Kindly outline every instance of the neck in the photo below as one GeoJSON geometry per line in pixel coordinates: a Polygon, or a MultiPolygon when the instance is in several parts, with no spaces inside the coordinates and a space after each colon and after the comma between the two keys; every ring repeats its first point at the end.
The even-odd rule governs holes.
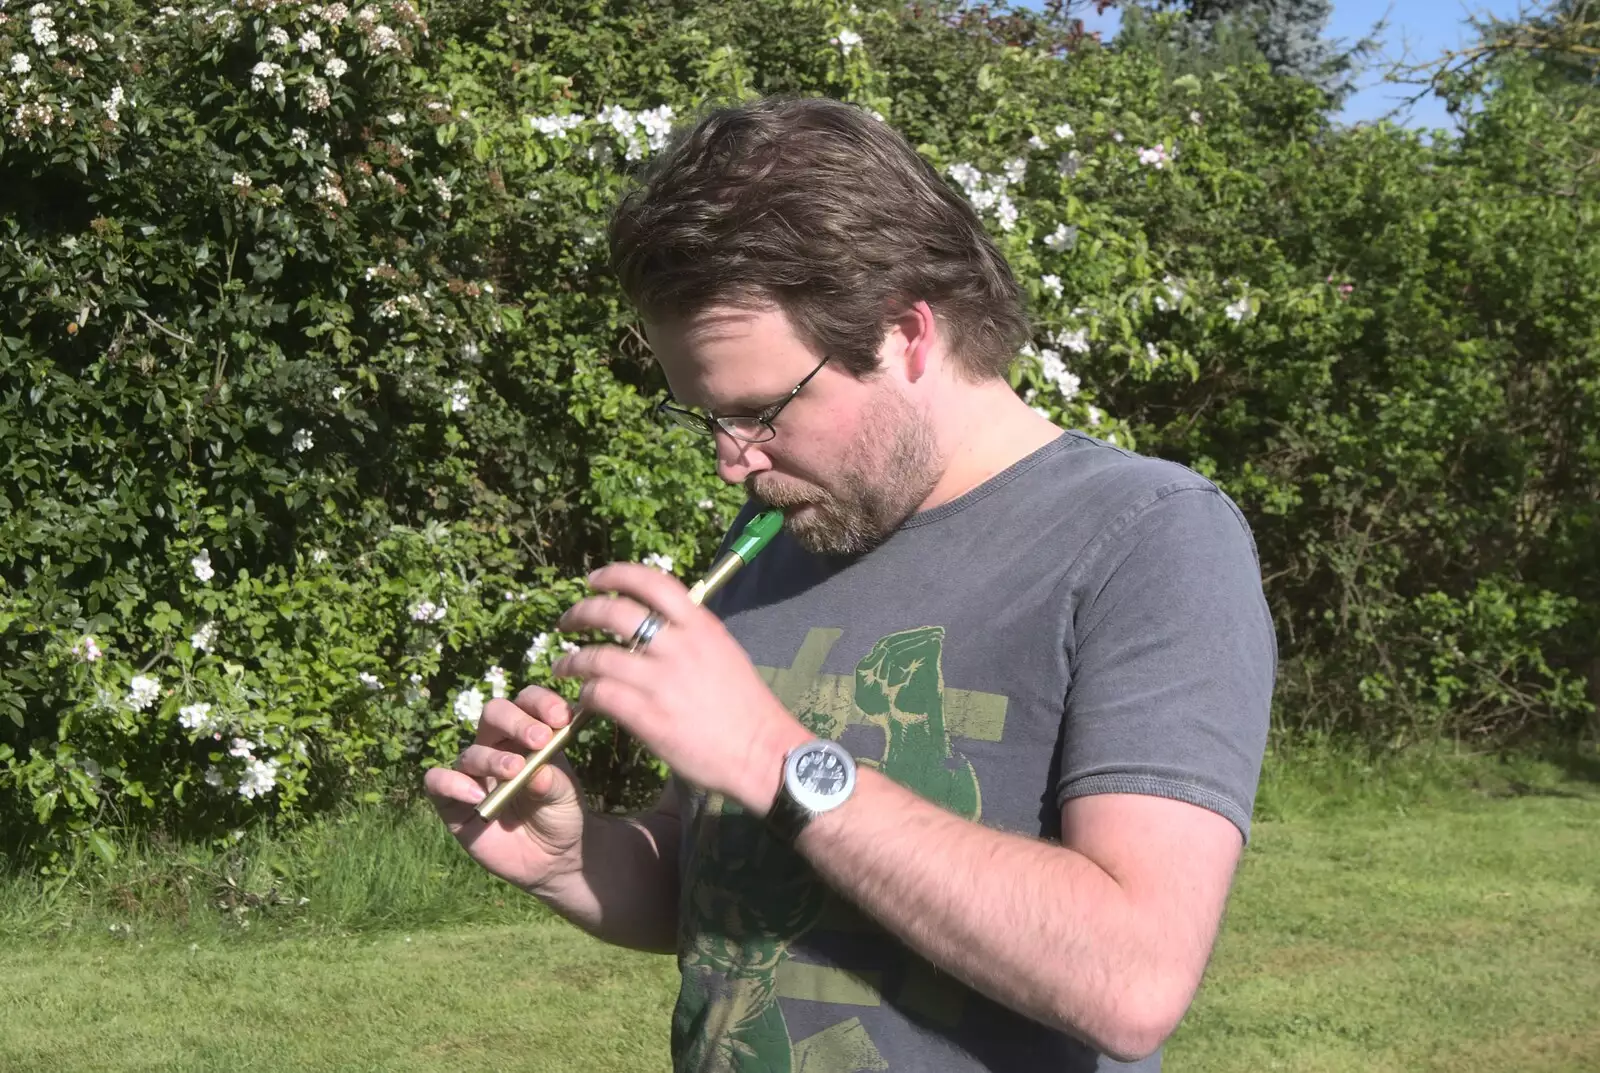
{"type": "Polygon", "coordinates": [[[948,414],[936,432],[945,466],[939,479],[920,509],[927,510],[960,497],[1062,435],[1063,430],[1025,404],[1008,384],[1000,380],[990,380],[978,385],[965,384],[949,401],[948,414]]]}

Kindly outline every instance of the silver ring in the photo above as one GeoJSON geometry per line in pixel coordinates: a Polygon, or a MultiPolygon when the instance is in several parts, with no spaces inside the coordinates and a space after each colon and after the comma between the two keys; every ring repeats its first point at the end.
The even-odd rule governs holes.
{"type": "Polygon", "coordinates": [[[634,632],[631,639],[629,651],[634,652],[641,652],[645,650],[653,638],[665,624],[665,620],[659,613],[652,611],[647,615],[634,632]]]}

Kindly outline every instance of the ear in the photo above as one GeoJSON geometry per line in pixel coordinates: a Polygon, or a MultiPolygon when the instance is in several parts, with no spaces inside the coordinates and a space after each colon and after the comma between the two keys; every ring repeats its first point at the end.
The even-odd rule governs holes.
{"type": "Polygon", "coordinates": [[[885,342],[886,351],[883,357],[885,365],[900,372],[908,382],[916,382],[930,371],[936,358],[940,335],[938,322],[927,302],[919,300],[894,319],[885,342]]]}

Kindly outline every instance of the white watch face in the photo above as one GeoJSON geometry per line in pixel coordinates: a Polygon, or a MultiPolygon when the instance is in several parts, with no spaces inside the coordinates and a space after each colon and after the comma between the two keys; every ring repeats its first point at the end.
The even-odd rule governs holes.
{"type": "Polygon", "coordinates": [[[847,752],[840,746],[831,742],[822,742],[803,747],[789,758],[788,786],[791,794],[802,807],[814,812],[826,811],[838,805],[849,796],[855,781],[854,763],[847,752]]]}

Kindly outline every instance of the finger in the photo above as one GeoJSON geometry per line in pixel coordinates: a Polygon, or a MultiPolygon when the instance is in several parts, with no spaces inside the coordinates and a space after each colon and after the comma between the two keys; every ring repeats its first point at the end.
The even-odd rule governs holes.
{"type": "Polygon", "coordinates": [[[559,694],[545,687],[529,685],[522,690],[515,699],[515,706],[539,721],[553,727],[560,728],[570,722],[572,715],[572,708],[569,702],[559,694]]]}
{"type": "MultiPolygon", "coordinates": [[[[424,789],[440,817],[452,834],[477,831],[479,827],[475,806],[487,796],[487,791],[481,782],[460,771],[436,766],[424,773],[424,789]]],[[[518,795],[536,805],[555,796],[558,765],[570,780],[570,773],[558,762],[538,771],[518,795]]]]}
{"type": "Polygon", "coordinates": [[[579,695],[579,706],[587,706],[587,689],[597,680],[616,681],[641,691],[648,691],[659,678],[661,672],[656,664],[647,661],[642,655],[616,645],[601,644],[586,646],[575,652],[566,654],[551,667],[555,677],[584,679],[585,684],[579,695]]]}
{"type": "Polygon", "coordinates": [[[604,631],[620,642],[629,643],[639,627],[653,611],[632,598],[609,596],[589,596],[569,608],[557,622],[557,628],[566,632],[604,631]]]}
{"type": "Polygon", "coordinates": [[[516,703],[499,697],[486,702],[474,739],[478,744],[506,748],[521,752],[540,747],[548,739],[550,726],[563,726],[571,720],[567,702],[557,694],[539,687],[528,687],[518,697],[516,703]]]}
{"type": "Polygon", "coordinates": [[[459,771],[443,767],[435,767],[425,771],[423,782],[424,790],[447,823],[464,823],[472,807],[487,796],[487,792],[479,781],[459,771]]]}
{"type": "Polygon", "coordinates": [[[649,731],[651,720],[658,716],[659,704],[653,701],[647,691],[612,676],[586,682],[580,694],[581,702],[591,710],[607,716],[649,745],[651,737],[649,731]]]}
{"type": "MultiPolygon", "coordinates": [[[[511,778],[524,766],[524,756],[518,753],[476,744],[465,748],[455,762],[454,769],[470,777],[503,780],[511,778]]],[[[546,729],[545,737],[547,741],[551,732],[546,729]]]]}
{"type": "Polygon", "coordinates": [[[635,563],[612,563],[589,574],[588,582],[596,591],[611,592],[632,598],[644,606],[660,612],[668,623],[688,623],[704,612],[689,597],[689,589],[675,577],[655,568],[635,563]]]}

